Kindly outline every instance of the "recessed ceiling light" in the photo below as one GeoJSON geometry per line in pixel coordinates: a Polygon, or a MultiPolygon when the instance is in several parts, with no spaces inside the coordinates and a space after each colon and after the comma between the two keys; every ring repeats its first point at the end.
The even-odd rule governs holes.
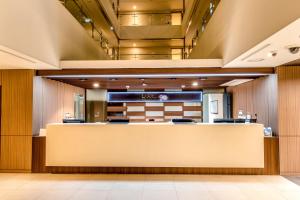
{"type": "Polygon", "coordinates": [[[133,47],[136,47],[136,43],[133,43],[133,47]]]}
{"type": "Polygon", "coordinates": [[[272,51],[268,53],[267,56],[270,57],[276,57],[277,56],[277,52],[276,51],[272,51]]]}
{"type": "Polygon", "coordinates": [[[119,79],[116,78],[115,78],[108,79],[111,81],[115,81],[119,79]]]}
{"type": "Polygon", "coordinates": [[[126,85],[126,88],[129,89],[131,87],[128,85],[126,85]]]}
{"type": "Polygon", "coordinates": [[[201,77],[200,80],[205,81],[203,80],[207,80],[207,77],[201,77]]]}
{"type": "Polygon", "coordinates": [[[80,78],[82,79],[78,79],[83,82],[89,80],[85,78],[80,78]]]}
{"type": "Polygon", "coordinates": [[[137,10],[135,9],[137,8],[135,4],[133,7],[134,10],[137,10]]]}
{"type": "Polygon", "coordinates": [[[141,82],[142,81],[146,80],[144,78],[140,78],[141,82]]]}
{"type": "Polygon", "coordinates": [[[85,16],[84,21],[86,23],[91,23],[92,21],[92,19],[90,18],[86,18],[85,16]]]}
{"type": "Polygon", "coordinates": [[[181,88],[185,88],[187,86],[185,85],[181,85],[181,88]]]}
{"type": "Polygon", "coordinates": [[[142,86],[144,86],[144,87],[148,85],[145,83],[143,83],[142,86]]]}
{"type": "Polygon", "coordinates": [[[198,86],[200,84],[198,82],[194,82],[193,81],[192,86],[198,86]]]}
{"type": "Polygon", "coordinates": [[[93,83],[93,87],[95,88],[99,88],[100,86],[100,84],[96,82],[97,83],[93,83]]]}
{"type": "Polygon", "coordinates": [[[109,28],[112,30],[114,30],[114,27],[112,26],[109,28]]]}

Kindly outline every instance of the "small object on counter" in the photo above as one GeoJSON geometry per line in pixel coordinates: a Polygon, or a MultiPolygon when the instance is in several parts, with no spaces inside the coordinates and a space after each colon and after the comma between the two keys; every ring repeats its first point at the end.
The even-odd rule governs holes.
{"type": "Polygon", "coordinates": [[[111,119],[110,118],[109,123],[129,123],[129,119],[111,119]]]}
{"type": "Polygon", "coordinates": [[[183,119],[172,119],[172,122],[176,124],[177,123],[194,123],[194,120],[193,119],[185,118],[183,119]]]}
{"type": "Polygon", "coordinates": [[[272,128],[270,127],[265,127],[264,130],[264,135],[267,137],[272,137],[273,133],[272,132],[272,128]]]}
{"type": "Polygon", "coordinates": [[[239,110],[238,113],[238,119],[244,119],[244,117],[243,110],[239,110]]]}
{"type": "Polygon", "coordinates": [[[85,123],[85,120],[81,119],[63,119],[63,123],[85,123]]]}

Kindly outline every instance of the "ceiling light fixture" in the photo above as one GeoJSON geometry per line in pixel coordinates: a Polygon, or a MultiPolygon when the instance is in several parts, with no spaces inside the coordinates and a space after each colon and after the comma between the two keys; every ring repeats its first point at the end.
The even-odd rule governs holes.
{"type": "Polygon", "coordinates": [[[135,4],[133,7],[134,10],[137,10],[135,9],[137,8],[135,4]]]}
{"type": "Polygon", "coordinates": [[[272,51],[268,53],[267,56],[270,57],[276,57],[277,56],[277,52],[276,51],[272,51]]]}
{"type": "Polygon", "coordinates": [[[198,87],[199,83],[195,81],[195,82],[192,83],[192,86],[196,87],[197,85],[198,87]]]}
{"type": "Polygon", "coordinates": [[[126,89],[129,89],[131,87],[128,85],[126,85],[126,89]]]}
{"type": "Polygon", "coordinates": [[[133,47],[136,47],[136,43],[133,43],[133,47]]]}
{"type": "Polygon", "coordinates": [[[181,85],[181,87],[183,90],[186,86],[187,85],[181,85]]]}
{"type": "Polygon", "coordinates": [[[243,77],[247,76],[248,77],[252,76],[253,77],[270,75],[272,73],[221,73],[215,74],[211,73],[203,74],[190,74],[186,73],[188,74],[116,74],[107,74],[95,75],[91,74],[81,75],[50,75],[44,76],[42,77],[55,78],[90,78],[88,79],[97,78],[136,78],[141,80],[142,81],[146,78],[167,78],[172,77],[181,78],[185,78],[189,77],[189,78],[210,77],[243,77]]]}
{"type": "Polygon", "coordinates": [[[144,87],[148,85],[145,83],[142,84],[143,88],[144,87]]]}
{"type": "Polygon", "coordinates": [[[109,28],[112,30],[114,30],[114,27],[112,26],[109,28]]]}
{"type": "Polygon", "coordinates": [[[90,18],[86,18],[85,16],[84,21],[86,23],[91,23],[92,21],[92,19],[90,18]]]}
{"type": "Polygon", "coordinates": [[[100,84],[96,82],[97,83],[93,83],[93,87],[95,88],[99,88],[100,86],[100,84]]]}

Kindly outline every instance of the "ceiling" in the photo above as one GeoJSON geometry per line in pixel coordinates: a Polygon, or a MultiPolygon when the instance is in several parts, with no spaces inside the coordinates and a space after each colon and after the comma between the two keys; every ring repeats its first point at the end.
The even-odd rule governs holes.
{"type": "Polygon", "coordinates": [[[94,88],[94,83],[100,84],[99,88],[106,89],[127,89],[126,85],[131,89],[149,89],[153,90],[162,89],[181,89],[183,84],[185,89],[190,90],[194,89],[211,88],[217,88],[221,85],[227,82],[238,79],[253,79],[275,73],[273,68],[255,68],[247,69],[241,68],[227,69],[215,67],[207,67],[193,68],[189,68],[118,68],[114,69],[110,68],[96,69],[76,69],[50,70],[39,70],[36,75],[88,89],[94,88]],[[193,85],[196,81],[197,85],[193,85]]]}
{"type": "Polygon", "coordinates": [[[175,10],[182,10],[183,8],[183,0],[120,0],[120,9],[119,7],[120,12],[124,12],[141,11],[156,11],[175,10]],[[136,9],[133,9],[134,6],[136,6],[136,9]]]}
{"type": "MultiPolygon", "coordinates": [[[[181,89],[183,84],[186,90],[200,89],[207,88],[214,88],[221,87],[220,85],[233,80],[237,78],[237,77],[216,77],[196,78],[198,77],[190,78],[142,78],[144,79],[138,78],[87,78],[89,79],[77,77],[79,78],[52,78],[50,79],[55,80],[76,86],[87,89],[94,89],[93,84],[96,83],[100,84],[99,88],[104,89],[114,89],[118,90],[123,89],[127,89],[126,86],[128,86],[132,89],[148,89],[152,90],[167,89],[181,89]],[[194,81],[198,83],[198,86],[193,86],[194,81]]],[[[245,76],[243,77],[238,77],[240,79],[251,78],[258,78],[256,77],[249,77],[245,76]]]]}
{"type": "Polygon", "coordinates": [[[229,63],[225,64],[225,67],[251,67],[266,66],[273,67],[283,65],[289,63],[295,64],[293,61],[300,59],[300,18],[279,31],[255,46],[238,57],[229,63]],[[298,47],[298,51],[291,53],[289,49],[291,47],[298,47]]]}

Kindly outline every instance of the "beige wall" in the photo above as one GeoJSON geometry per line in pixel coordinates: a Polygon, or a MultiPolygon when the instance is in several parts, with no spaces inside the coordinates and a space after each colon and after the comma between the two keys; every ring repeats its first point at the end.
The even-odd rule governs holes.
{"type": "Polygon", "coordinates": [[[233,117],[236,118],[239,110],[243,110],[244,112],[249,113],[254,117],[255,114],[257,114],[257,119],[258,123],[263,123],[267,128],[268,126],[272,127],[274,133],[278,135],[277,104],[277,75],[273,74],[275,75],[270,75],[266,77],[259,78],[253,81],[248,82],[237,86],[227,88],[227,91],[233,93],[233,117]]]}
{"type": "Polygon", "coordinates": [[[278,112],[280,151],[280,170],[282,175],[300,175],[300,122],[299,124],[300,116],[300,66],[292,66],[288,67],[282,66],[284,67],[278,67],[277,71],[278,73],[278,112]]]}
{"type": "Polygon", "coordinates": [[[64,60],[83,59],[81,60],[98,59],[106,59],[107,57],[105,53],[93,39],[88,34],[80,24],[75,19],[63,6],[58,0],[49,0],[45,1],[35,0],[18,1],[2,0],[0,3],[0,44],[6,47],[41,61],[50,65],[59,66],[59,61],[64,60]]]}
{"type": "Polygon", "coordinates": [[[299,6],[300,8],[300,0],[287,0],[289,1],[278,0],[222,0],[203,34],[199,39],[195,48],[194,48],[190,58],[224,58],[224,62],[225,64],[232,60],[256,45],[265,39],[297,19],[300,17],[299,6]]]}
{"type": "Polygon", "coordinates": [[[39,77],[34,77],[34,86],[33,121],[33,133],[34,135],[38,134],[41,128],[45,128],[46,124],[51,123],[61,123],[64,117],[65,113],[71,113],[71,115],[74,115],[74,95],[79,94],[84,95],[85,93],[84,89],[56,81],[43,78],[39,77]]]}

